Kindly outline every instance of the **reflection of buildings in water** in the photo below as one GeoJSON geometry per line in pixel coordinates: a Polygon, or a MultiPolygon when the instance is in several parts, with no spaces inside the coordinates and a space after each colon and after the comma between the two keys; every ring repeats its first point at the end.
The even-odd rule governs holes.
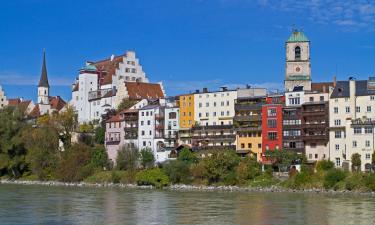
{"type": "Polygon", "coordinates": [[[117,211],[119,202],[117,201],[120,197],[119,193],[121,193],[117,190],[107,190],[103,195],[103,216],[104,224],[121,224],[121,218],[119,218],[120,213],[117,211]]]}
{"type": "Polygon", "coordinates": [[[169,210],[173,207],[169,207],[168,192],[152,190],[148,191],[147,190],[143,190],[138,192],[134,196],[134,200],[135,204],[133,208],[134,212],[134,218],[135,224],[174,224],[168,220],[174,215],[169,210]]]}

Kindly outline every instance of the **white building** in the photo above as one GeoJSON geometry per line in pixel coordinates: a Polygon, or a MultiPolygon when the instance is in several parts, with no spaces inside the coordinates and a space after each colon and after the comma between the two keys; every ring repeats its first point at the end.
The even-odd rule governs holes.
{"type": "Polygon", "coordinates": [[[164,132],[165,142],[165,147],[168,148],[172,148],[177,147],[178,143],[178,132],[180,127],[179,124],[180,111],[179,107],[168,107],[166,108],[165,109],[165,125],[164,123],[165,128],[164,132]]]}
{"type": "MultiPolygon", "coordinates": [[[[120,92],[121,96],[116,96],[117,90],[123,88],[128,82],[148,83],[148,79],[139,62],[135,55],[135,52],[129,51],[124,54],[116,57],[112,55],[109,59],[96,62],[88,62],[85,67],[81,69],[77,78],[73,85],[71,105],[73,106],[78,115],[78,120],[80,123],[89,122],[95,120],[100,120],[102,115],[106,113],[108,110],[116,108],[123,98],[130,98],[127,90],[120,92]]],[[[137,99],[143,99],[142,94],[137,99]]]]}
{"type": "Polygon", "coordinates": [[[1,86],[0,87],[0,109],[8,105],[8,102],[5,94],[1,86]]]}
{"type": "Polygon", "coordinates": [[[235,110],[234,105],[237,98],[237,90],[228,90],[224,87],[219,91],[209,92],[207,88],[203,88],[203,92],[194,94],[194,119],[198,125],[202,126],[219,125],[233,125],[233,118],[235,115],[235,110]]]}
{"type": "Polygon", "coordinates": [[[369,170],[371,167],[371,160],[372,154],[375,148],[374,144],[375,108],[375,78],[369,78],[369,80],[359,80],[351,79],[348,81],[338,81],[332,93],[329,101],[330,133],[330,159],[335,163],[336,167],[343,167],[350,170],[352,166],[351,163],[351,158],[354,153],[357,153],[361,155],[361,171],[369,170]]]}

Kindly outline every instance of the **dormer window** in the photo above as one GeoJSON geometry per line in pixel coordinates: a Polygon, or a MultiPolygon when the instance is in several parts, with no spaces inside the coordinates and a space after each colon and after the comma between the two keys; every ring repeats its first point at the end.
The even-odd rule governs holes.
{"type": "Polygon", "coordinates": [[[295,49],[295,60],[300,60],[301,58],[301,49],[298,45],[295,49]]]}

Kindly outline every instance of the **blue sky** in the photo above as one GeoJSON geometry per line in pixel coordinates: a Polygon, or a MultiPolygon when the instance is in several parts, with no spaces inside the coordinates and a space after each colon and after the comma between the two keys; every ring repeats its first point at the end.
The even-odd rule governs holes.
{"type": "Polygon", "coordinates": [[[70,99],[70,85],[74,80],[78,70],[86,60],[98,60],[123,53],[127,50],[135,50],[147,75],[151,81],[163,81],[168,95],[184,93],[203,87],[215,89],[223,85],[234,87],[247,84],[275,89],[281,88],[284,77],[284,46],[293,26],[303,29],[311,42],[312,76],[314,81],[330,81],[337,70],[338,79],[346,79],[353,75],[359,79],[365,79],[371,75],[375,75],[375,2],[367,0],[348,1],[322,0],[184,0],[139,0],[135,1],[121,0],[63,0],[15,0],[2,2],[2,12],[0,16],[0,82],[9,97],[22,97],[36,99],[36,86],[40,73],[43,47],[47,52],[47,67],[53,95],[60,95],[66,99],[70,99]]]}

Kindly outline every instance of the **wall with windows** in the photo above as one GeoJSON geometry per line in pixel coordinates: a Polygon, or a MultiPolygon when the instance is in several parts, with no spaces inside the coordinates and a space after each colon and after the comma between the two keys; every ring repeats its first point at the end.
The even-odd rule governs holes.
{"type": "MultiPolygon", "coordinates": [[[[264,105],[262,108],[262,144],[263,144],[262,148],[263,156],[267,150],[281,150],[282,148],[282,136],[283,138],[282,129],[282,105],[277,105],[272,104],[268,105],[264,105]]],[[[263,159],[265,159],[264,156],[263,159]]]]}
{"type": "Polygon", "coordinates": [[[194,115],[194,95],[192,94],[188,95],[183,95],[179,97],[179,101],[180,119],[180,128],[190,128],[195,124],[194,115]]]}
{"type": "Polygon", "coordinates": [[[4,92],[1,86],[0,87],[0,109],[6,106],[7,104],[8,106],[8,102],[4,92]]]}

